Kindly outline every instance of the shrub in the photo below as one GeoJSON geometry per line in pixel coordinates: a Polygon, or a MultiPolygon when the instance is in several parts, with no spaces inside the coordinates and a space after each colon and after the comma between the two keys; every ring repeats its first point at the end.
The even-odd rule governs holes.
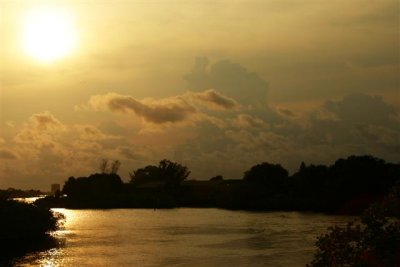
{"type": "Polygon", "coordinates": [[[359,222],[350,222],[344,227],[333,226],[329,228],[327,233],[319,237],[316,243],[317,249],[314,259],[309,266],[317,267],[336,266],[372,266],[400,266],[400,213],[398,209],[400,201],[399,187],[396,187],[386,199],[379,203],[373,205],[365,211],[359,222]]]}
{"type": "Polygon", "coordinates": [[[9,200],[2,200],[0,203],[0,241],[1,251],[4,257],[21,254],[28,251],[38,248],[49,242],[51,232],[57,230],[61,226],[64,221],[64,216],[61,214],[53,212],[47,208],[35,206],[36,205],[9,200]]]}

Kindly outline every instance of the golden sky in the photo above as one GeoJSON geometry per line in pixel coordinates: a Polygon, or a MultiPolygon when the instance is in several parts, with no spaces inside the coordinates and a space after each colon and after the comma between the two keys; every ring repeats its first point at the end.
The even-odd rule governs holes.
{"type": "Polygon", "coordinates": [[[72,1],[22,1],[2,0],[0,6],[0,188],[14,187],[48,189],[50,183],[62,183],[70,176],[81,176],[96,172],[101,158],[118,159],[122,162],[120,174],[127,181],[129,171],[167,158],[187,165],[192,172],[191,179],[206,179],[219,174],[227,178],[241,178],[244,171],[253,165],[264,161],[280,163],[290,171],[296,171],[301,162],[330,165],[335,159],[353,154],[371,154],[395,162],[400,161],[399,1],[339,0],[326,1],[304,0],[246,0],[72,1]],[[35,17],[37,10],[46,10],[35,17]]]}

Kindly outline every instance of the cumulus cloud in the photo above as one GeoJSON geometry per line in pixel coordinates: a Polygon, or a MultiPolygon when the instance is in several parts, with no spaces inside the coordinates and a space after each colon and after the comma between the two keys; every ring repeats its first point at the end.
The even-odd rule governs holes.
{"type": "Polygon", "coordinates": [[[381,96],[375,96],[364,94],[351,94],[344,97],[345,98],[335,101],[326,101],[323,107],[327,111],[335,114],[341,121],[351,123],[374,124],[386,124],[390,122],[398,113],[394,107],[389,104],[385,102],[381,96]]]}
{"type": "Polygon", "coordinates": [[[220,110],[234,110],[239,108],[240,104],[235,100],[220,93],[219,93],[213,89],[210,89],[203,92],[195,93],[190,93],[190,94],[192,98],[201,102],[205,105],[211,109],[220,110]]]}
{"type": "Polygon", "coordinates": [[[56,145],[55,138],[65,130],[66,126],[56,119],[50,112],[47,111],[43,112],[34,114],[29,118],[29,122],[14,136],[13,141],[20,144],[32,144],[37,147],[55,147],[56,145]]]}
{"type": "Polygon", "coordinates": [[[246,128],[246,127],[257,128],[262,128],[267,126],[267,125],[262,119],[251,116],[247,114],[240,114],[233,120],[233,124],[234,126],[246,128]]]}
{"type": "Polygon", "coordinates": [[[45,146],[53,146],[53,138],[49,135],[44,133],[40,133],[40,132],[34,129],[28,128],[24,128],[14,137],[13,141],[17,143],[23,144],[24,143],[31,143],[36,145],[40,147],[45,146]]]}
{"type": "Polygon", "coordinates": [[[120,146],[116,148],[116,152],[119,157],[122,156],[124,160],[130,160],[137,161],[141,162],[154,160],[158,153],[152,148],[148,146],[144,145],[132,145],[130,146],[120,146]]]}
{"type": "Polygon", "coordinates": [[[86,141],[79,140],[77,140],[73,142],[72,145],[74,148],[75,149],[81,151],[93,151],[98,152],[103,148],[99,143],[85,140],[86,141]]]}
{"type": "Polygon", "coordinates": [[[357,125],[356,128],[360,134],[361,137],[365,139],[366,142],[371,143],[378,143],[384,145],[392,145],[393,147],[397,147],[397,150],[400,146],[400,134],[398,130],[397,132],[392,129],[381,126],[371,125],[357,125]]]}
{"type": "Polygon", "coordinates": [[[215,63],[210,66],[207,57],[199,57],[196,60],[191,72],[184,77],[188,84],[189,89],[197,91],[201,91],[213,88],[225,95],[233,97],[238,101],[246,105],[259,106],[266,106],[267,100],[267,94],[268,86],[267,82],[255,73],[248,70],[240,64],[234,63],[229,60],[222,60],[215,63]]]}
{"type": "Polygon", "coordinates": [[[42,130],[61,129],[63,128],[63,124],[58,120],[49,112],[45,111],[41,113],[34,114],[31,116],[30,121],[35,125],[37,129],[42,130]]]}
{"type": "Polygon", "coordinates": [[[86,140],[99,140],[116,139],[120,138],[119,136],[111,135],[105,133],[96,127],[92,125],[75,125],[76,128],[80,134],[80,138],[86,140]]]}
{"type": "Polygon", "coordinates": [[[4,149],[0,149],[0,159],[18,159],[18,155],[14,152],[11,150],[3,148],[4,149]]]}
{"type": "Polygon", "coordinates": [[[288,147],[291,142],[287,137],[280,135],[271,131],[262,131],[254,133],[247,130],[241,129],[243,130],[237,131],[229,130],[225,132],[226,137],[232,140],[241,148],[245,150],[270,150],[268,151],[279,150],[284,151],[288,147]]]}
{"type": "Polygon", "coordinates": [[[295,118],[296,116],[296,115],[292,110],[285,108],[278,108],[276,109],[278,113],[278,114],[284,117],[289,118],[295,118]]]}
{"type": "Polygon", "coordinates": [[[109,94],[92,96],[89,101],[89,105],[96,110],[103,109],[108,109],[115,112],[132,112],[141,117],[147,122],[157,124],[181,122],[187,120],[192,115],[196,113],[196,109],[181,97],[175,97],[159,100],[148,99],[140,101],[130,96],[115,94],[117,93],[107,93],[109,94]]]}

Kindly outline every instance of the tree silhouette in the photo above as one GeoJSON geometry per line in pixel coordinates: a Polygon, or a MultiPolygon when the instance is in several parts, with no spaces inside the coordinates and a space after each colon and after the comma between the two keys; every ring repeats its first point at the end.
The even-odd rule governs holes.
{"type": "Polygon", "coordinates": [[[118,171],[120,167],[121,163],[119,160],[116,160],[111,163],[110,163],[109,159],[102,159],[100,163],[100,173],[105,174],[116,174],[118,171]]]}
{"type": "Polygon", "coordinates": [[[100,163],[100,173],[104,173],[102,174],[108,173],[108,169],[109,161],[108,159],[102,159],[100,163]]]}
{"type": "Polygon", "coordinates": [[[245,172],[243,179],[251,184],[260,185],[264,187],[268,187],[271,190],[277,189],[281,189],[285,184],[287,180],[288,176],[288,171],[279,164],[273,164],[265,162],[264,163],[258,164],[254,166],[248,171],[245,172]]]}
{"type": "Polygon", "coordinates": [[[224,180],[222,175],[218,175],[216,176],[215,176],[211,178],[210,177],[210,181],[223,181],[224,180]]]}
{"type": "Polygon", "coordinates": [[[135,170],[130,174],[131,179],[130,183],[139,184],[154,181],[160,181],[164,182],[166,187],[174,187],[179,186],[181,182],[185,180],[190,174],[187,167],[175,162],[165,159],[160,161],[158,166],[150,165],[146,166],[146,167],[135,170]]]}
{"type": "Polygon", "coordinates": [[[111,172],[112,174],[116,174],[118,171],[120,167],[121,163],[119,160],[116,160],[112,163],[111,168],[111,172]]]}
{"type": "Polygon", "coordinates": [[[135,170],[131,173],[129,173],[131,179],[129,183],[140,184],[153,181],[161,180],[160,174],[159,170],[157,166],[149,165],[148,166],[135,170]]]}

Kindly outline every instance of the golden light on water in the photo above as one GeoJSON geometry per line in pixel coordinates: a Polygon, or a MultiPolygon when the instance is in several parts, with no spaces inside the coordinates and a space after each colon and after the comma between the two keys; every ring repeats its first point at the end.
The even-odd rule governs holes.
{"type": "Polygon", "coordinates": [[[27,12],[23,18],[22,39],[22,46],[25,53],[36,60],[43,62],[50,62],[63,57],[73,52],[77,42],[77,34],[73,24],[72,16],[67,10],[53,7],[38,7],[27,12]]]}

